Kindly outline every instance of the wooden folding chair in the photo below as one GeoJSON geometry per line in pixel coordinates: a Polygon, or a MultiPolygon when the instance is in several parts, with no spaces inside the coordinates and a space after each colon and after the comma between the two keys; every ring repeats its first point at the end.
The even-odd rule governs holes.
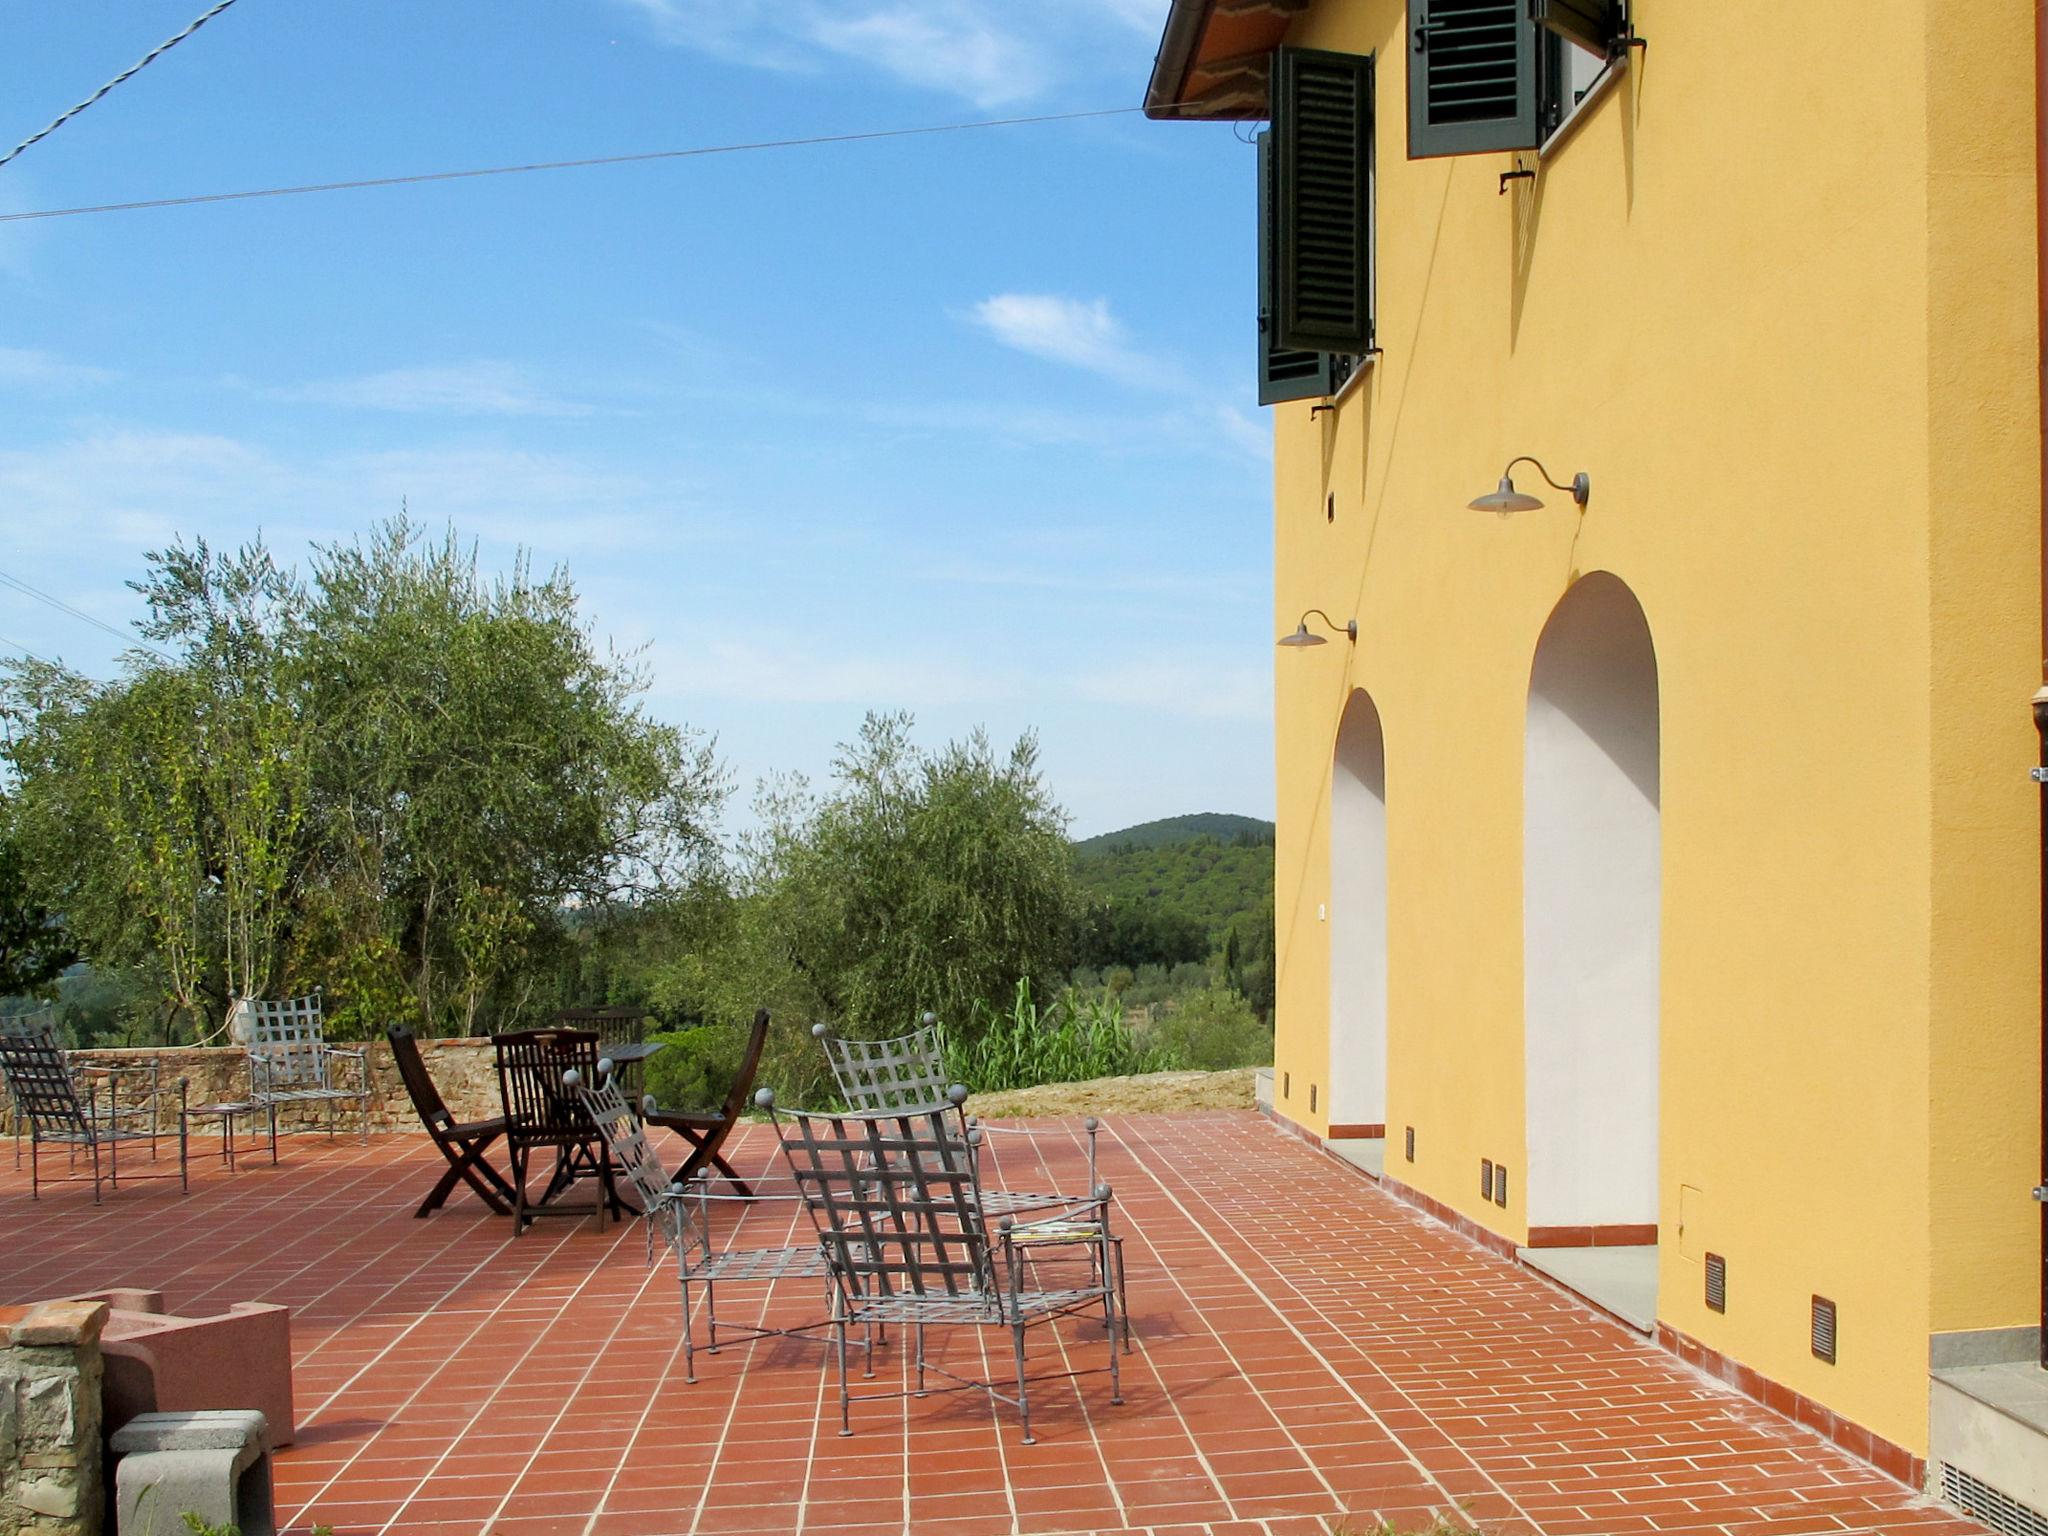
{"type": "Polygon", "coordinates": [[[506,1134],[507,1120],[502,1116],[474,1122],[456,1122],[426,1067],[415,1037],[407,1027],[395,1023],[385,1029],[395,1063],[413,1106],[433,1143],[450,1165],[414,1215],[423,1218],[442,1206],[458,1181],[466,1183],[495,1215],[509,1215],[513,1192],[508,1180],[484,1157],[485,1151],[506,1134]]]}

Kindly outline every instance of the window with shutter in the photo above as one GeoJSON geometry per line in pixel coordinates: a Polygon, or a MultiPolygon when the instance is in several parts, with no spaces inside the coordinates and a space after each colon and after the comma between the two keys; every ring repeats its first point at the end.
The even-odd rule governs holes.
{"type": "Polygon", "coordinates": [[[1409,156],[1415,158],[1533,148],[1540,142],[1537,27],[1529,18],[1530,0],[1409,0],[1409,156]]]}
{"type": "Polygon", "coordinates": [[[1277,345],[1344,355],[1368,354],[1373,348],[1372,271],[1373,60],[1371,56],[1282,47],[1275,55],[1271,83],[1275,223],[1273,295],[1278,321],[1277,345]]]}
{"type": "Polygon", "coordinates": [[[1626,34],[1626,17],[1621,0],[1530,0],[1530,17],[1539,25],[1587,51],[1605,58],[1626,34]]]}
{"type": "Polygon", "coordinates": [[[1339,359],[1326,352],[1281,348],[1273,282],[1277,238],[1274,154],[1270,132],[1257,135],[1258,178],[1258,401],[1262,405],[1307,398],[1323,398],[1333,393],[1341,381],[1337,371],[1339,359]]]}

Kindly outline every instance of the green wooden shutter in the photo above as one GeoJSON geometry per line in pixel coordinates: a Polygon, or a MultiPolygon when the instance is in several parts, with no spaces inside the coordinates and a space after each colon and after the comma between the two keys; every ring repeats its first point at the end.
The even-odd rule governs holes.
{"type": "Polygon", "coordinates": [[[1415,158],[1533,148],[1539,143],[1537,43],[1541,33],[1528,16],[1529,0],[1409,0],[1409,156],[1415,158]]]}
{"type": "Polygon", "coordinates": [[[1371,188],[1373,149],[1373,61],[1370,56],[1281,47],[1275,55],[1271,80],[1276,231],[1273,290],[1280,346],[1349,355],[1367,354],[1373,346],[1371,188]]]}
{"type": "Polygon", "coordinates": [[[1278,346],[1278,324],[1274,294],[1275,249],[1277,236],[1274,155],[1269,132],[1257,135],[1258,179],[1258,401],[1263,405],[1298,399],[1327,397],[1337,388],[1332,355],[1311,350],[1291,350],[1278,346]]]}
{"type": "Polygon", "coordinates": [[[1596,54],[1607,55],[1626,29],[1621,0],[1530,0],[1530,18],[1538,25],[1596,54]]]}

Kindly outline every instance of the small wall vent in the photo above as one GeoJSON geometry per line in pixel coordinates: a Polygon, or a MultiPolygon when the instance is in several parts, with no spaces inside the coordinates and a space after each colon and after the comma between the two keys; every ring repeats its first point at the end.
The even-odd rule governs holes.
{"type": "Polygon", "coordinates": [[[1283,1071],[1282,1076],[1282,1098],[1291,1098],[1291,1073],[1283,1071]]]}
{"type": "Polygon", "coordinates": [[[1721,1255],[1710,1252],[1705,1255],[1705,1305],[1716,1313],[1726,1313],[1726,1259],[1721,1255]]]}
{"type": "Polygon", "coordinates": [[[2006,1536],[2048,1536],[2048,1513],[2033,1509],[1957,1467],[1944,1463],[1940,1467],[1940,1495],[1942,1499],[2006,1536]]]}
{"type": "Polygon", "coordinates": [[[1492,1192],[1492,1199],[1497,1206],[1504,1208],[1508,1205],[1508,1168],[1504,1165],[1495,1165],[1492,1192]]]}
{"type": "Polygon", "coordinates": [[[1317,1085],[1311,1084],[1308,1091],[1308,1106],[1310,1113],[1315,1113],[1317,1109],[1318,1093],[1317,1085]]]}
{"type": "Polygon", "coordinates": [[[1416,1133],[1413,1126],[1405,1127],[1404,1148],[1405,1160],[1411,1164],[1415,1162],[1416,1156],[1416,1133]]]}
{"type": "Polygon", "coordinates": [[[1816,1295],[1812,1299],[1811,1328],[1811,1350],[1813,1355],[1826,1363],[1835,1364],[1837,1360],[1837,1308],[1833,1301],[1816,1295]]]}
{"type": "Polygon", "coordinates": [[[1482,1159],[1481,1166],[1481,1192],[1482,1200],[1488,1200],[1492,1198],[1494,1174],[1494,1166],[1490,1159],[1482,1159]]]}

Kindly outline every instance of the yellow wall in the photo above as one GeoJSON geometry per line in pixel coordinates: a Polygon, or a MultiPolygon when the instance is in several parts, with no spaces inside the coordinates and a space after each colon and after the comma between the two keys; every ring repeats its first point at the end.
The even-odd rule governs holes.
{"type": "Polygon", "coordinates": [[[1522,748],[1529,668],[1542,624],[1577,573],[1613,571],[1640,599],[1656,643],[1662,696],[1662,1318],[1889,1439],[1924,1451],[1927,1333],[2032,1322],[2037,900],[2027,707],[2039,660],[2030,5],[1998,0],[1961,29],[1935,0],[1813,0],[1789,30],[1780,4],[1635,0],[1649,50],[1526,181],[1496,195],[1509,155],[1407,160],[1403,6],[1396,0],[1321,0],[1293,26],[1293,43],[1378,54],[1378,306],[1383,354],[1334,414],[1283,405],[1276,413],[1277,635],[1308,605],[1360,621],[1359,644],[1277,652],[1279,1066],[1293,1081],[1281,1113],[1319,1130],[1327,1122],[1330,757],[1344,701],[1366,687],[1385,721],[1389,829],[1389,1172],[1519,1241],[1526,1233],[1518,1176],[1504,1212],[1476,1198],[1480,1157],[1522,1168],[1522,748]],[[1504,520],[1464,508],[1520,452],[1594,477],[1589,511],[1552,492],[1545,510],[1504,520]],[[1810,1295],[1839,1303],[1841,1363],[1824,1366],[1806,1348],[1810,1295]],[[1728,1256],[1728,1313],[1704,1309],[1699,1254],[1728,1256]],[[1417,1128],[1417,1163],[1399,1158],[1405,1125],[1417,1128]]]}

